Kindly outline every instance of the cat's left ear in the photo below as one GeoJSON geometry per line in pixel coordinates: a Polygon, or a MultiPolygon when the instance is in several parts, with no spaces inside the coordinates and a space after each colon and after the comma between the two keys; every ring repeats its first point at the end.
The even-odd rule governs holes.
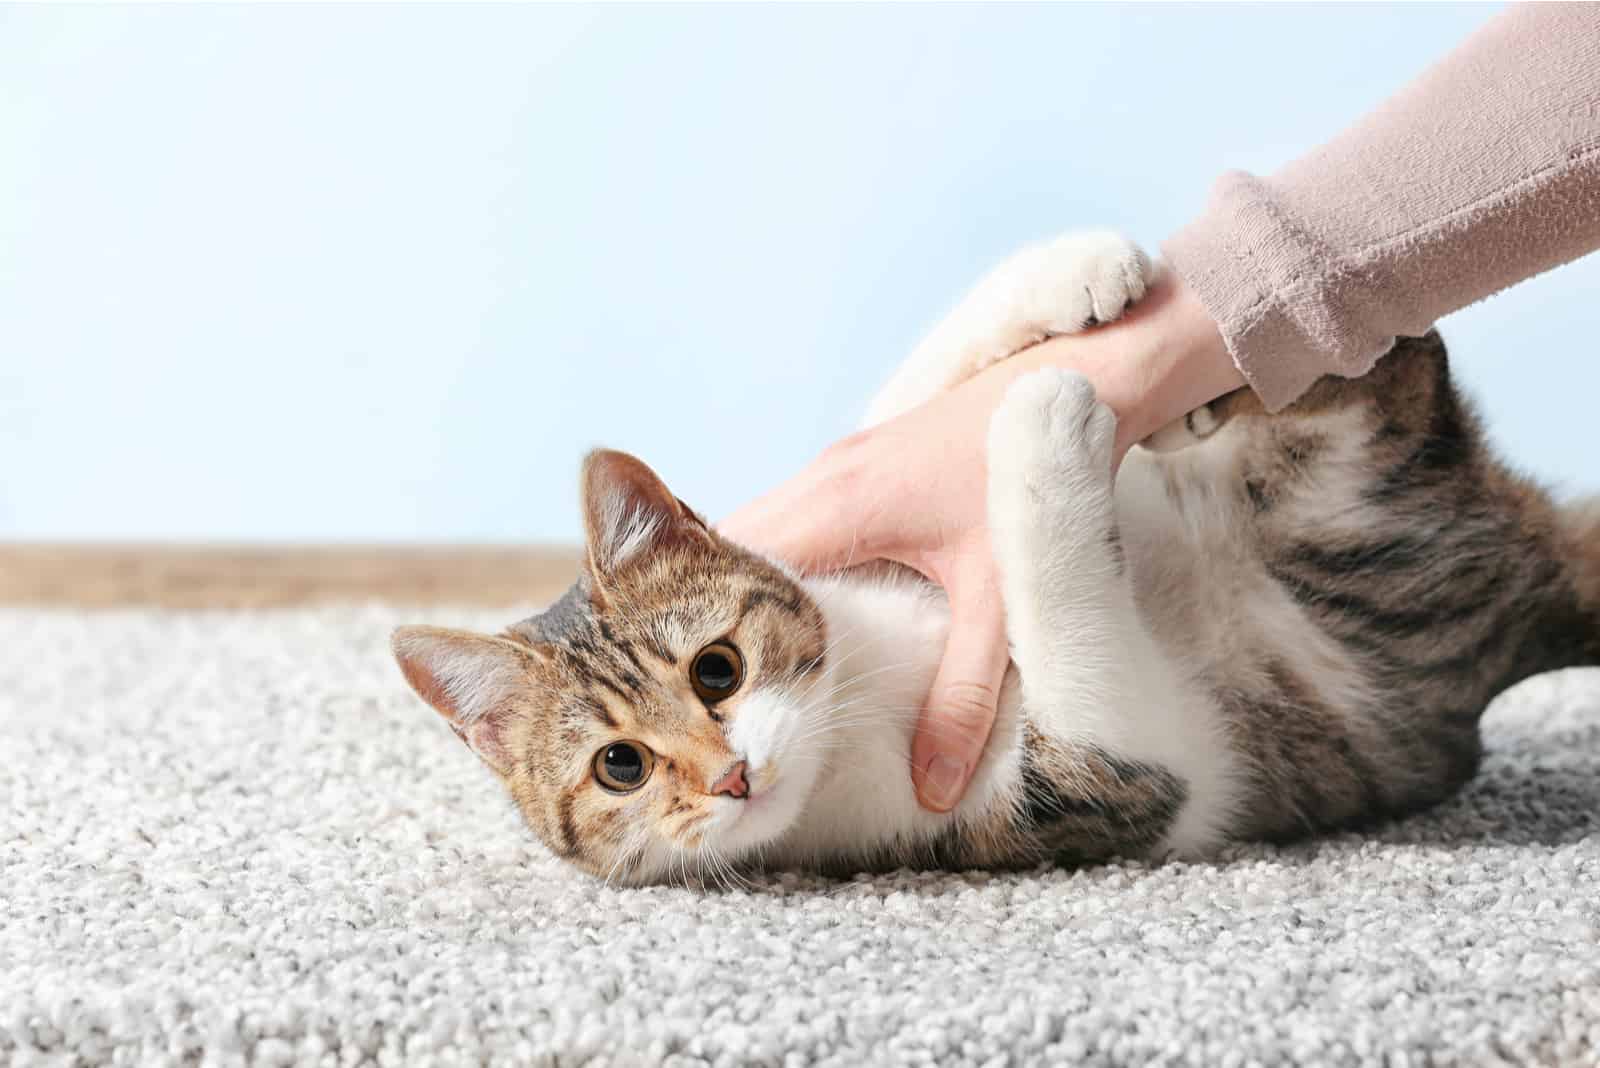
{"type": "Polygon", "coordinates": [[[611,450],[594,450],[585,459],[582,472],[582,491],[590,570],[598,578],[604,577],[645,552],[668,545],[710,540],[711,536],[704,522],[670,490],[647,465],[627,453],[611,450]]]}
{"type": "Polygon", "coordinates": [[[398,628],[392,636],[391,647],[403,674],[413,690],[445,718],[455,733],[499,775],[508,775],[513,763],[510,730],[518,700],[531,692],[542,659],[536,649],[502,638],[436,627],[408,626],[398,628]]]}

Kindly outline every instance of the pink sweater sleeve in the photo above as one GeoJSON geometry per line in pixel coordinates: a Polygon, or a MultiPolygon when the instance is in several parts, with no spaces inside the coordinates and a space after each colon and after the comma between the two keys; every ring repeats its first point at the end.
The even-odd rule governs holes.
{"type": "Polygon", "coordinates": [[[1360,376],[1402,335],[1421,334],[1438,318],[1522,280],[1600,248],[1600,3],[1519,5],[1495,17],[1438,64],[1341,135],[1267,179],[1232,171],[1217,181],[1205,214],[1170,238],[1163,253],[1215,318],[1241,372],[1270,410],[1282,408],[1324,374],[1360,376]]]}

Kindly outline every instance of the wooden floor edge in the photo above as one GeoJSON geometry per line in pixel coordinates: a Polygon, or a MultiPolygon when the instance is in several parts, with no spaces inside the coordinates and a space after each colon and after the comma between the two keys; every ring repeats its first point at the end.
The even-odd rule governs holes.
{"type": "Polygon", "coordinates": [[[563,547],[465,546],[297,546],[227,545],[205,546],[0,543],[0,605],[79,608],[159,607],[189,609],[241,609],[297,606],[337,602],[382,601],[412,605],[457,604],[495,607],[553,600],[572,583],[581,565],[580,549],[563,547]]]}

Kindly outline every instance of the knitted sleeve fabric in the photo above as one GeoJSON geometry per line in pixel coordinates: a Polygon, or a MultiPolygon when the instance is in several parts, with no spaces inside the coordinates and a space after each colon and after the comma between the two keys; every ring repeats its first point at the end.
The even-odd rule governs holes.
{"type": "Polygon", "coordinates": [[[1217,182],[1204,215],[1171,237],[1162,251],[1218,323],[1239,368],[1269,410],[1289,404],[1323,374],[1357,376],[1366,373],[1398,336],[1421,334],[1438,318],[1515,283],[1600,248],[1600,3],[1518,5],[1495,17],[1434,67],[1337,138],[1267,179],[1230,171],[1217,182]]]}

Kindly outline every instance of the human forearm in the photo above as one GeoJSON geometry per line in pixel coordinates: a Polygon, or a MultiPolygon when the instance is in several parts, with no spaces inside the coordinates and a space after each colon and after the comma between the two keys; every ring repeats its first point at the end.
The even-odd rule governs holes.
{"type": "Polygon", "coordinates": [[[1166,243],[1164,253],[1212,315],[1244,375],[1269,408],[1283,407],[1323,374],[1360,375],[1388,349],[1395,335],[1422,333],[1435,319],[1516,282],[1600,248],[1600,4],[1518,6],[1499,16],[1414,82],[1339,136],[1266,180],[1234,171],[1220,179],[1205,214],[1166,243]]]}

